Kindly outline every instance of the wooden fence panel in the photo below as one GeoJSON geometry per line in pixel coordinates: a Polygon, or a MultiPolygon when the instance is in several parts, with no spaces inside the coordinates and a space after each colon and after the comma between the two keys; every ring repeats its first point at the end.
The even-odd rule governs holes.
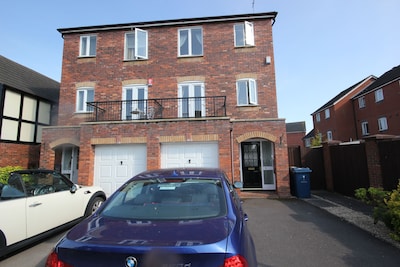
{"type": "Polygon", "coordinates": [[[288,148],[289,166],[293,166],[300,167],[302,166],[301,159],[301,153],[300,146],[291,146],[289,147],[288,148]]]}
{"type": "Polygon", "coordinates": [[[365,150],[365,143],[360,144],[330,146],[330,150],[332,169],[332,173],[333,177],[334,191],[349,196],[354,196],[354,190],[363,187],[369,187],[369,181],[367,161],[365,150]]]}
{"type": "Polygon", "coordinates": [[[396,189],[400,178],[400,140],[391,140],[389,141],[382,141],[378,142],[378,148],[379,150],[382,175],[382,180],[384,190],[390,190],[396,189]]]}
{"type": "Polygon", "coordinates": [[[322,147],[316,147],[318,148],[313,148],[308,150],[303,157],[303,167],[307,167],[311,169],[310,180],[310,184],[311,190],[326,190],[325,173],[324,160],[323,155],[323,151],[322,147]]]}

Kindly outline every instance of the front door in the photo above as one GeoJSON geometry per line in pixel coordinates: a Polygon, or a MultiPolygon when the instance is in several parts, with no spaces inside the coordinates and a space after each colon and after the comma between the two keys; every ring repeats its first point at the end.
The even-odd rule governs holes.
{"type": "Polygon", "coordinates": [[[244,188],[260,189],[269,190],[275,190],[276,188],[274,165],[274,150],[273,143],[269,141],[253,141],[249,142],[243,142],[241,145],[242,160],[241,158],[242,174],[243,184],[244,188]]]}
{"type": "Polygon", "coordinates": [[[261,188],[262,186],[261,162],[260,157],[260,142],[243,142],[242,145],[242,164],[243,180],[243,184],[244,188],[261,188]]]}

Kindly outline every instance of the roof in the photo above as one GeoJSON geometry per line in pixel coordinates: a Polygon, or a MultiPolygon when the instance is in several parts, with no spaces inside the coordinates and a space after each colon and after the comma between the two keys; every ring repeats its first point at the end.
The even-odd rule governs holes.
{"type": "Polygon", "coordinates": [[[130,30],[136,27],[144,27],[142,28],[151,27],[174,26],[185,25],[210,23],[232,21],[245,20],[268,19],[275,19],[277,15],[277,12],[267,12],[263,13],[242,14],[238,15],[216,16],[209,17],[189,18],[169,20],[165,20],[142,22],[138,22],[119,24],[102,25],[94,26],[89,26],[69,28],[61,28],[57,30],[62,34],[75,33],[93,32],[100,31],[115,30],[128,29],[130,30]]]}
{"type": "Polygon", "coordinates": [[[400,64],[399,66],[395,67],[388,71],[383,74],[383,75],[376,79],[376,81],[371,84],[353,98],[357,98],[370,92],[380,88],[392,82],[400,79],[400,64]]]}
{"type": "Polygon", "coordinates": [[[305,140],[306,139],[315,137],[315,129],[313,129],[308,133],[306,133],[308,134],[301,139],[305,140]]]}
{"type": "Polygon", "coordinates": [[[371,78],[376,78],[375,76],[371,75],[360,81],[348,88],[344,90],[330,100],[326,103],[311,114],[312,115],[326,109],[327,108],[331,106],[332,106],[354,90],[360,85],[367,80],[371,78]]]}
{"type": "Polygon", "coordinates": [[[60,83],[45,76],[41,74],[4,57],[0,55],[0,84],[2,84],[27,93],[29,94],[38,96],[53,102],[58,102],[60,86],[60,83]]]}
{"type": "Polygon", "coordinates": [[[304,132],[305,134],[306,130],[306,126],[304,121],[300,122],[298,122],[286,123],[286,131],[287,133],[304,132]]]}

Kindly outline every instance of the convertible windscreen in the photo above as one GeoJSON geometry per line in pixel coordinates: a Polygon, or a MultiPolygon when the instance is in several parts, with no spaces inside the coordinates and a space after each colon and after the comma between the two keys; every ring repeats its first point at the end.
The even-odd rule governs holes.
{"type": "Polygon", "coordinates": [[[173,178],[159,179],[134,180],[123,187],[111,200],[103,209],[102,215],[109,217],[140,220],[193,220],[221,216],[226,214],[226,204],[220,180],[213,179],[173,178]]]}

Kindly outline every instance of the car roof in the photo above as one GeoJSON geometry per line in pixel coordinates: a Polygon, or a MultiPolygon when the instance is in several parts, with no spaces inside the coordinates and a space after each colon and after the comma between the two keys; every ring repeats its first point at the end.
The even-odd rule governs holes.
{"type": "Polygon", "coordinates": [[[191,178],[207,178],[222,179],[226,177],[224,173],[221,169],[215,168],[169,168],[165,169],[149,170],[136,175],[133,179],[138,179],[155,178],[159,177],[168,178],[168,177],[173,178],[185,177],[186,178],[190,177],[191,178]]]}
{"type": "Polygon", "coordinates": [[[44,169],[27,169],[23,170],[17,170],[10,172],[13,173],[26,174],[30,173],[28,174],[35,173],[51,173],[55,172],[54,170],[44,169]]]}

